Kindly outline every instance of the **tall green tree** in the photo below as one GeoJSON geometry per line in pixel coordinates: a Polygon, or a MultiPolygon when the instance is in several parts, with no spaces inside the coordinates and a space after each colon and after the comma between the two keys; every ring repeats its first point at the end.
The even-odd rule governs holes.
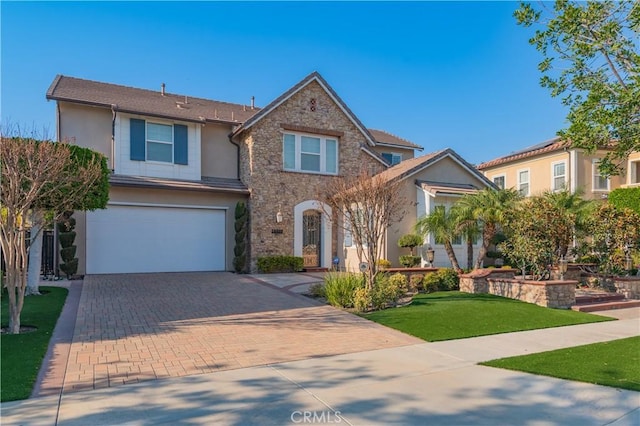
{"type": "Polygon", "coordinates": [[[444,245],[445,250],[449,258],[453,268],[456,272],[461,273],[462,271],[453,248],[453,242],[460,234],[458,230],[457,223],[455,216],[443,206],[436,206],[434,210],[429,214],[424,216],[417,221],[415,228],[417,233],[425,237],[430,234],[434,237],[435,241],[444,245]]]}
{"type": "Polygon", "coordinates": [[[553,97],[560,96],[564,105],[569,107],[568,119],[569,127],[559,132],[560,136],[570,141],[573,147],[585,149],[590,152],[614,142],[611,151],[600,164],[601,171],[607,175],[621,173],[621,167],[630,152],[640,150],[640,1],[589,1],[583,2],[559,0],[552,3],[540,2],[540,8],[536,8],[529,3],[521,3],[514,15],[519,25],[538,28],[529,42],[542,54],[543,58],[538,67],[542,74],[541,85],[549,89],[553,97]]]}
{"type": "Polygon", "coordinates": [[[516,202],[522,198],[518,192],[513,188],[496,190],[490,188],[486,188],[476,193],[464,195],[458,202],[456,206],[462,216],[475,219],[481,231],[482,243],[473,269],[481,268],[490,244],[493,238],[498,232],[501,226],[506,220],[506,213],[515,207],[516,202]]]}

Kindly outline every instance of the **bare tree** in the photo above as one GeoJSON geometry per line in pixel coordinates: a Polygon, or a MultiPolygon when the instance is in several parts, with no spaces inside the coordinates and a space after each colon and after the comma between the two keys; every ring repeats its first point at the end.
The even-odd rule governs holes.
{"type": "Polygon", "coordinates": [[[35,140],[34,138],[12,137],[5,136],[4,129],[0,136],[0,185],[1,189],[0,206],[0,241],[6,264],[6,279],[5,284],[9,294],[9,333],[16,334],[20,333],[20,316],[24,302],[27,279],[28,251],[26,235],[30,228],[35,231],[30,238],[35,240],[44,223],[33,223],[42,219],[43,215],[32,215],[34,210],[45,209],[54,212],[54,217],[82,203],[89,192],[95,190],[94,183],[104,180],[103,165],[104,157],[96,153],[84,158],[80,162],[74,161],[69,144],[35,140]]]}
{"type": "Polygon", "coordinates": [[[390,179],[383,173],[373,176],[368,173],[366,169],[362,169],[358,175],[336,178],[325,188],[325,192],[321,196],[334,215],[337,226],[351,233],[359,261],[368,263],[367,278],[367,284],[371,289],[378,267],[377,262],[382,256],[387,229],[393,224],[402,221],[411,203],[408,198],[404,195],[402,181],[398,179],[390,179]]]}

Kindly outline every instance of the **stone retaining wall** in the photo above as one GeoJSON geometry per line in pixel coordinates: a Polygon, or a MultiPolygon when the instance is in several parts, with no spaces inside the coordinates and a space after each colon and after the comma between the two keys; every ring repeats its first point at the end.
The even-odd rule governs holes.
{"type": "Polygon", "coordinates": [[[575,288],[579,281],[533,281],[499,278],[487,278],[489,286],[489,293],[500,296],[515,299],[545,307],[567,309],[575,304],[575,288]]]}
{"type": "Polygon", "coordinates": [[[515,275],[518,271],[514,269],[484,269],[460,276],[460,290],[469,293],[487,293],[535,304],[546,307],[567,309],[575,304],[575,290],[578,280],[571,280],[531,281],[519,279],[515,279],[515,275]]]}
{"type": "Polygon", "coordinates": [[[640,299],[640,277],[635,277],[614,277],[614,284],[617,293],[623,294],[626,298],[631,299],[640,299]]]}
{"type": "Polygon", "coordinates": [[[518,270],[514,269],[499,269],[483,269],[475,270],[470,273],[461,275],[460,278],[460,291],[470,293],[489,293],[489,285],[487,281],[488,278],[502,278],[513,279],[518,270]]]}

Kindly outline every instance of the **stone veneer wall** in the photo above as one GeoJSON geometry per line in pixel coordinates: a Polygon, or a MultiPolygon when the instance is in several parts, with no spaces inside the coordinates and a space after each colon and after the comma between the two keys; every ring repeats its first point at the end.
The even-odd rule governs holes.
{"type": "Polygon", "coordinates": [[[487,279],[490,278],[506,278],[511,279],[515,277],[516,269],[491,269],[485,269],[475,270],[467,274],[460,275],[460,291],[470,293],[489,293],[489,285],[487,279]]]}
{"type": "MultiPolygon", "coordinates": [[[[364,136],[318,83],[314,81],[273,110],[240,136],[240,178],[251,191],[249,203],[250,213],[250,232],[249,236],[250,268],[255,272],[257,257],[273,255],[294,255],[294,207],[303,201],[317,200],[333,176],[283,171],[283,134],[287,132],[283,127],[297,126],[302,133],[321,134],[328,131],[330,136],[338,132],[338,172],[340,176],[359,173],[363,167],[375,174],[387,167],[360,148],[366,143],[364,136]],[[275,219],[279,209],[283,215],[283,222],[278,224],[275,219]],[[311,108],[311,99],[315,99],[315,108],[311,108]]],[[[330,241],[333,255],[338,254],[338,227],[333,225],[330,241]]]]}
{"type": "Polygon", "coordinates": [[[570,308],[575,302],[575,289],[578,282],[574,280],[556,281],[531,281],[515,279],[516,269],[484,269],[475,271],[469,274],[462,275],[460,279],[460,290],[469,293],[487,293],[532,303],[542,306],[554,308],[570,308]]]}
{"type": "Polygon", "coordinates": [[[567,309],[575,304],[575,288],[579,281],[533,281],[510,279],[488,278],[489,289],[489,293],[500,296],[515,299],[545,307],[567,309]]]}
{"type": "Polygon", "coordinates": [[[621,293],[628,299],[640,299],[640,277],[614,277],[614,284],[617,293],[621,293]]]}

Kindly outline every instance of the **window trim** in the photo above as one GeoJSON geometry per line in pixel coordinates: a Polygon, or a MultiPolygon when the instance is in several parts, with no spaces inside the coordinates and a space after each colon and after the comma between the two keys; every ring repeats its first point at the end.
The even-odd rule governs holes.
{"type": "Polygon", "coordinates": [[[637,186],[640,182],[640,173],[637,172],[640,171],[640,158],[636,159],[629,159],[627,166],[628,185],[637,186]]]}
{"type": "Polygon", "coordinates": [[[391,166],[397,165],[403,161],[403,157],[401,153],[385,152],[381,152],[381,156],[383,156],[383,159],[385,154],[391,156],[391,162],[387,163],[391,166]],[[394,159],[398,159],[398,161],[394,163],[394,159]]]}
{"type": "Polygon", "coordinates": [[[551,163],[551,190],[554,192],[558,192],[563,190],[567,188],[567,160],[560,160],[551,163]],[[564,164],[564,174],[560,176],[555,176],[555,166],[560,164],[564,164]],[[563,177],[563,188],[555,188],[555,179],[558,177],[563,177]]]}
{"type": "Polygon", "coordinates": [[[530,168],[524,168],[522,169],[518,169],[516,173],[517,175],[517,189],[519,193],[521,193],[524,197],[526,197],[530,196],[531,192],[531,181],[530,168]],[[520,180],[522,171],[523,172],[527,172],[527,181],[523,182],[520,180]],[[521,186],[524,183],[528,184],[527,185],[527,192],[526,194],[522,194],[521,186]]]}
{"type": "Polygon", "coordinates": [[[598,166],[602,159],[592,159],[592,188],[593,192],[610,192],[611,182],[610,176],[605,179],[607,183],[606,189],[596,188],[596,177],[603,177],[599,171],[598,166]]]}
{"type": "Polygon", "coordinates": [[[339,174],[339,145],[340,141],[338,137],[327,135],[321,135],[302,132],[284,131],[282,134],[282,170],[289,172],[324,175],[335,176],[339,174]],[[310,155],[320,155],[319,171],[311,170],[305,170],[301,168],[302,158],[302,137],[308,137],[320,140],[320,154],[303,152],[310,155]],[[287,168],[285,165],[285,138],[288,134],[294,136],[294,168],[287,168]],[[336,145],[335,154],[335,172],[331,172],[327,171],[327,141],[334,141],[336,145]]]}
{"type": "Polygon", "coordinates": [[[491,182],[495,184],[495,179],[498,178],[502,177],[504,181],[504,186],[500,189],[505,189],[507,188],[507,184],[506,173],[500,173],[502,174],[492,175],[491,178],[491,182]]]}
{"type": "Polygon", "coordinates": [[[175,135],[174,123],[158,121],[145,120],[145,162],[151,163],[166,164],[175,164],[174,158],[175,135]],[[171,161],[153,160],[149,160],[149,151],[148,144],[149,142],[154,143],[169,145],[171,146],[171,161]],[[171,142],[162,141],[154,140],[150,140],[148,136],[148,124],[153,124],[167,126],[171,128],[171,142]]]}

